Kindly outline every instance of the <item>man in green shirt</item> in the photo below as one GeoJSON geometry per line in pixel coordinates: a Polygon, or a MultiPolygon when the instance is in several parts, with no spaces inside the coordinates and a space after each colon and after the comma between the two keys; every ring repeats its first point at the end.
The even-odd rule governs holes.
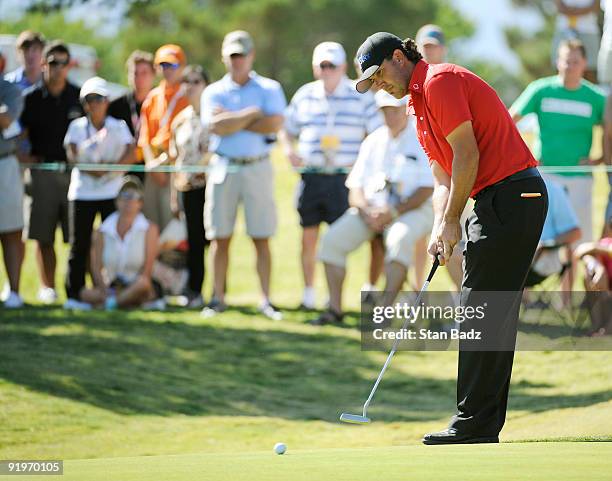
{"type": "MultiPolygon", "coordinates": [[[[534,154],[543,166],[565,167],[583,165],[594,165],[600,163],[602,159],[590,159],[594,126],[603,124],[606,99],[605,95],[600,89],[583,78],[587,63],[584,45],[578,40],[570,40],[560,43],[557,65],[558,75],[537,80],[531,83],[510,108],[515,123],[524,116],[533,113],[537,115],[539,127],[539,133],[534,149],[534,154]]],[[[546,174],[550,179],[565,186],[569,194],[571,203],[578,216],[584,240],[592,240],[592,177],[591,173],[563,172],[554,174],[546,174]]]]}

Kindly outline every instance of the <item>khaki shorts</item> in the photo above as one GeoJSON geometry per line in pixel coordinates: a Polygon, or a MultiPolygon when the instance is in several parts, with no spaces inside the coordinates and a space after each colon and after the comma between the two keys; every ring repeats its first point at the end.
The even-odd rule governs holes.
{"type": "Polygon", "coordinates": [[[554,174],[544,174],[543,177],[563,186],[566,190],[571,204],[577,217],[582,233],[581,242],[587,242],[593,240],[592,223],[592,200],[593,180],[592,176],[565,176],[554,174]]]}
{"type": "Polygon", "coordinates": [[[161,232],[173,217],[171,206],[170,187],[170,178],[165,186],[161,186],[149,175],[145,175],[143,202],[143,213],[147,219],[156,224],[161,232]]]}
{"type": "Polygon", "coordinates": [[[14,155],[0,158],[0,233],[9,233],[22,230],[24,226],[23,209],[23,203],[24,189],[18,161],[14,155]]]}
{"type": "Polygon", "coordinates": [[[42,245],[53,245],[57,226],[61,225],[64,243],[69,241],[69,223],[67,194],[70,181],[70,171],[66,173],[31,169],[31,194],[32,198],[30,216],[28,227],[28,238],[39,241],[42,245]]]}
{"type": "Polygon", "coordinates": [[[213,176],[209,176],[206,188],[204,214],[204,220],[206,236],[209,240],[229,238],[233,233],[237,213],[238,205],[242,202],[244,206],[247,234],[254,239],[265,239],[274,235],[277,224],[276,208],[274,197],[274,191],[273,168],[268,158],[228,172],[221,182],[216,181],[213,176]]]}
{"type": "MultiPolygon", "coordinates": [[[[433,210],[431,200],[427,200],[422,206],[417,209],[406,212],[399,217],[388,227],[383,231],[383,238],[385,249],[385,263],[398,262],[407,267],[411,266],[415,243],[424,236],[430,233],[433,225],[433,210]]],[[[322,238],[318,259],[325,263],[340,267],[345,267],[348,254],[356,249],[363,243],[373,238],[375,234],[364,222],[356,208],[350,208],[337,221],[332,224],[322,238]]]]}

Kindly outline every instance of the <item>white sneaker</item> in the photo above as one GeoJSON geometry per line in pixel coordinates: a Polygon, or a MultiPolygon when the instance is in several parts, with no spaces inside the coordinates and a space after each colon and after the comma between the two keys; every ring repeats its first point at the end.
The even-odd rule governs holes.
{"type": "Polygon", "coordinates": [[[63,305],[63,308],[69,310],[79,310],[88,311],[92,309],[92,306],[88,303],[84,302],[74,299],[68,298],[63,305]]]}
{"type": "Polygon", "coordinates": [[[10,285],[8,281],[5,281],[5,283],[1,292],[0,293],[0,301],[5,302],[8,298],[11,292],[10,285]]]}
{"type": "Polygon", "coordinates": [[[312,287],[305,287],[303,293],[302,301],[300,307],[300,308],[305,309],[315,309],[316,305],[316,290],[312,287]]]}
{"type": "Polygon", "coordinates": [[[157,310],[162,311],[166,309],[166,303],[164,299],[163,298],[159,298],[152,301],[143,304],[142,307],[143,310],[157,310]]]}
{"type": "Polygon", "coordinates": [[[13,291],[9,291],[9,295],[8,296],[4,302],[4,308],[14,309],[23,307],[24,303],[23,300],[19,294],[13,291]]]}
{"type": "Polygon", "coordinates": [[[314,302],[310,302],[305,299],[303,299],[301,303],[298,307],[301,310],[315,310],[316,308],[316,303],[314,302]]]}
{"type": "Polygon", "coordinates": [[[272,304],[268,302],[263,302],[258,309],[261,314],[270,319],[275,321],[279,321],[283,319],[282,313],[272,304]]]}
{"type": "Polygon", "coordinates": [[[57,293],[54,288],[48,287],[41,287],[37,294],[37,298],[42,304],[47,305],[53,304],[57,302],[58,297],[57,293]]]}

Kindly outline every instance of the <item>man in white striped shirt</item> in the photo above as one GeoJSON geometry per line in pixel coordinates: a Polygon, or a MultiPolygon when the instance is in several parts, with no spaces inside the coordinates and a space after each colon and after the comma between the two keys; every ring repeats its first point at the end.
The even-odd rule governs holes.
{"type": "Polygon", "coordinates": [[[285,113],[285,127],[280,137],[287,156],[294,167],[312,168],[312,172],[303,172],[299,187],[297,207],[303,229],[302,244],[302,263],[305,287],[302,302],[303,308],[315,308],[315,297],[313,287],[319,225],[323,222],[332,223],[342,215],[348,207],[348,190],[345,185],[346,172],[356,160],[361,143],[366,136],[383,124],[383,119],[377,108],[372,95],[362,96],[356,93],[354,82],[346,76],[346,54],[341,44],[334,42],[323,42],[314,49],[312,62],[315,81],[302,86],[295,94],[285,113]]]}

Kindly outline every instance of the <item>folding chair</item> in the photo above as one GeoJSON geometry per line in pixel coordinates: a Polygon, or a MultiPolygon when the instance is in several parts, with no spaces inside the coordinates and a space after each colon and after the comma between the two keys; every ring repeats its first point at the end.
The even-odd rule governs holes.
{"type": "Polygon", "coordinates": [[[569,244],[555,244],[551,243],[540,246],[535,256],[526,280],[525,287],[530,289],[528,294],[529,302],[523,302],[523,308],[525,312],[529,312],[529,320],[535,320],[539,325],[546,313],[554,312],[562,322],[563,326],[572,330],[582,329],[588,321],[582,311],[582,303],[572,297],[573,292],[568,292],[565,298],[562,293],[562,287],[565,277],[569,275],[572,264],[572,250],[569,244]],[[539,315],[534,314],[539,311],[539,315]]]}

